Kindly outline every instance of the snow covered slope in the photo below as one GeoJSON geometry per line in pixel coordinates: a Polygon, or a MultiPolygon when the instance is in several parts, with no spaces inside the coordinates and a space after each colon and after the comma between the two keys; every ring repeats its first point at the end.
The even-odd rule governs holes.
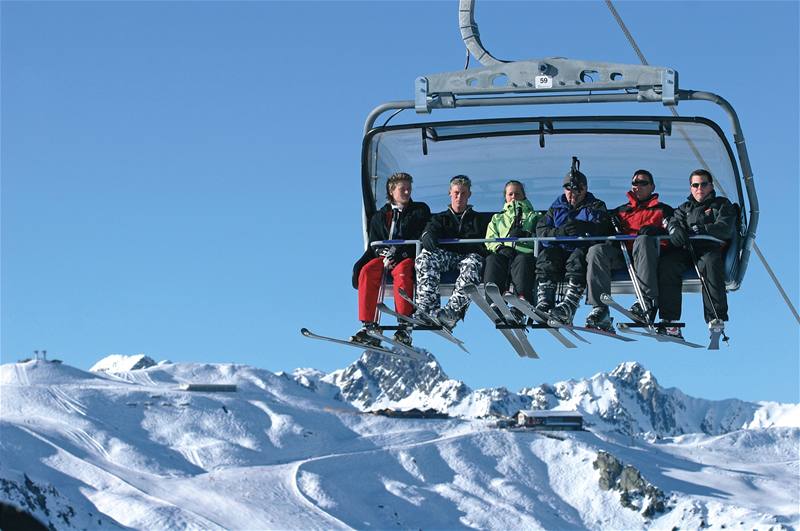
{"type": "Polygon", "coordinates": [[[352,366],[328,375],[306,368],[286,374],[232,364],[165,364],[121,372],[86,372],[66,365],[37,361],[0,366],[0,498],[28,510],[57,529],[276,529],[400,528],[587,529],[793,527],[800,525],[798,405],[705,401],[658,387],[653,376],[636,364],[623,364],[609,374],[512,393],[506,390],[471,390],[462,383],[448,379],[433,358],[423,367],[400,366],[366,354],[352,366]],[[588,432],[548,434],[497,429],[479,417],[520,407],[579,407],[594,424],[588,432]],[[664,509],[648,515],[632,491],[605,490],[600,484],[599,452],[606,452],[663,494],[664,509]],[[463,418],[436,420],[386,418],[365,413],[362,409],[399,405],[446,410],[463,418]],[[238,390],[231,393],[194,393],[179,390],[181,383],[234,383],[238,390]]]}

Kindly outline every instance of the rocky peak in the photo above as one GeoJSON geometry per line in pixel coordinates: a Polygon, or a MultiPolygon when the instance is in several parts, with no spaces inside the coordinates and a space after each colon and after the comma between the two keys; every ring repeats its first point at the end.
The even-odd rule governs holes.
{"type": "Polygon", "coordinates": [[[366,350],[357,361],[344,369],[336,371],[326,376],[323,380],[339,387],[343,399],[363,409],[368,409],[376,405],[389,406],[406,400],[405,406],[424,409],[433,407],[441,411],[451,404],[460,401],[470,390],[465,384],[449,379],[433,356],[429,354],[426,362],[410,361],[393,356],[366,350]]]}

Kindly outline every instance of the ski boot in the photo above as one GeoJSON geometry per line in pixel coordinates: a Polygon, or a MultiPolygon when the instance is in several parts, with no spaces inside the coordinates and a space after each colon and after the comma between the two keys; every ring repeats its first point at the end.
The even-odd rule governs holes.
{"type": "Polygon", "coordinates": [[[393,336],[394,340],[407,346],[412,346],[412,342],[411,329],[407,328],[399,328],[393,336]]]}
{"type": "Polygon", "coordinates": [[[543,281],[540,281],[537,286],[537,294],[536,292],[537,299],[535,309],[546,314],[552,310],[555,304],[555,294],[556,286],[554,282],[547,280],[543,281]]]}
{"type": "Polygon", "coordinates": [[[563,324],[572,325],[573,318],[585,290],[585,286],[573,283],[571,280],[568,285],[568,289],[563,299],[555,308],[551,313],[552,317],[563,324]]]}
{"type": "Polygon", "coordinates": [[[586,327],[605,331],[615,333],[613,325],[613,319],[610,314],[609,308],[606,306],[594,306],[586,320],[586,327]]]}
{"type": "Polygon", "coordinates": [[[435,316],[439,323],[446,328],[450,333],[454,329],[460,317],[458,313],[446,306],[439,309],[435,316]]]}
{"type": "Polygon", "coordinates": [[[674,326],[669,325],[674,321],[670,320],[665,320],[657,325],[656,333],[679,339],[684,339],[680,327],[674,326]]]}
{"type": "Polygon", "coordinates": [[[628,310],[642,323],[650,323],[654,322],[658,309],[657,304],[652,300],[645,298],[645,303],[649,309],[644,309],[638,301],[633,304],[628,310]]]}
{"type": "Polygon", "coordinates": [[[373,322],[364,322],[363,326],[357,333],[350,337],[349,341],[355,343],[361,344],[370,347],[380,347],[381,343],[379,339],[373,337],[368,334],[369,331],[381,332],[381,330],[377,323],[373,322]]]}

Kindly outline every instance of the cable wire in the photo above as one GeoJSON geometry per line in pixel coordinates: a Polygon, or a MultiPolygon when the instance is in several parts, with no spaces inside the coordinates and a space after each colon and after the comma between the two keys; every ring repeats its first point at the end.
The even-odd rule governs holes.
{"type": "MultiPolygon", "coordinates": [[[[753,248],[761,261],[771,279],[793,315],[796,321],[800,324],[800,315],[777,277],[755,241],[753,241],[753,248]]],[[[611,0],[605,0],[606,5],[617,22],[640,61],[644,65],[649,65],[641,50],[619,14],[615,8],[611,0]]],[[[705,166],[704,162],[698,151],[690,142],[690,144],[699,161],[705,166]]],[[[679,114],[673,105],[669,108],[674,116],[678,118],[679,114]]]]}

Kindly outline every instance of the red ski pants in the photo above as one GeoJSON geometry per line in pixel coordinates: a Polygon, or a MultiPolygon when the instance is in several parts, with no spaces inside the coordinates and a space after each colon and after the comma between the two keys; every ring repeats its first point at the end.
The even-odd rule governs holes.
{"type": "MultiPolygon", "coordinates": [[[[384,272],[383,258],[378,257],[371,260],[363,266],[359,274],[358,284],[359,320],[365,322],[374,321],[376,317],[376,311],[382,276],[384,272]]],[[[413,306],[399,295],[399,289],[403,289],[409,296],[413,296],[414,280],[414,263],[412,259],[406,257],[390,271],[393,280],[395,307],[398,313],[409,316],[413,313],[413,306]]]]}

